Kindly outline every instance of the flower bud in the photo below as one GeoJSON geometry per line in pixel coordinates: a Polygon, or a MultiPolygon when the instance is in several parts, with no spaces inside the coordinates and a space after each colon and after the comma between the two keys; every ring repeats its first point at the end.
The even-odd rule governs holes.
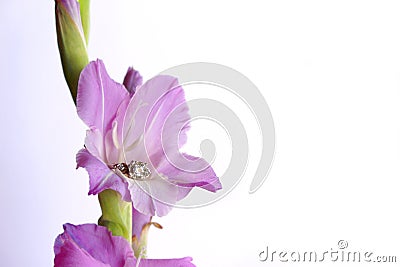
{"type": "MultiPolygon", "coordinates": [[[[56,0],[56,4],[55,8],[56,16],[57,40],[64,73],[65,78],[70,89],[74,101],[76,101],[77,90],[79,77],[82,70],[88,63],[87,44],[85,33],[82,23],[80,8],[80,4],[75,0],[56,0]]],[[[81,1],[81,2],[85,16],[84,20],[87,28],[86,33],[88,30],[88,1],[81,1]]]]}
{"type": "Polygon", "coordinates": [[[90,20],[90,0],[78,0],[80,8],[80,12],[82,24],[82,27],[84,32],[86,43],[87,46],[89,39],[90,20]]]}
{"type": "Polygon", "coordinates": [[[139,72],[134,69],[131,67],[129,67],[123,82],[123,84],[130,94],[134,94],[136,90],[136,88],[142,85],[142,77],[139,72]]]}

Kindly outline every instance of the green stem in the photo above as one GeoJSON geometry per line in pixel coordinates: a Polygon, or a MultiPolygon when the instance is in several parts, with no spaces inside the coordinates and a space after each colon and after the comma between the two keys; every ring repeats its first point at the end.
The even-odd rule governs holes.
{"type": "Polygon", "coordinates": [[[121,195],[117,192],[113,190],[108,190],[101,192],[98,196],[102,212],[102,215],[99,220],[99,225],[105,226],[111,231],[114,236],[121,236],[125,238],[132,245],[132,203],[122,200],[121,195]]]}

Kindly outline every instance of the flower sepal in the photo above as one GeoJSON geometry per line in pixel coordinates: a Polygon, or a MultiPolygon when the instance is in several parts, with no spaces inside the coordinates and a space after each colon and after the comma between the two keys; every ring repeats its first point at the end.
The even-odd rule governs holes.
{"type": "Polygon", "coordinates": [[[107,229],[115,236],[123,236],[131,245],[132,241],[132,203],[122,200],[121,195],[117,192],[113,190],[107,189],[102,192],[98,195],[101,208],[102,214],[98,222],[99,225],[109,228],[107,229]]]}

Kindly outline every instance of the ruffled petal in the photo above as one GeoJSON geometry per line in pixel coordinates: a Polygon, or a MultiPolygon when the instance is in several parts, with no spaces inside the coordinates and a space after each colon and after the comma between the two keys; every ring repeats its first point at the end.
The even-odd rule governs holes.
{"type": "Polygon", "coordinates": [[[136,259],[132,249],[127,241],[123,238],[119,236],[112,236],[111,232],[104,227],[93,224],[85,224],[76,226],[71,224],[64,224],[64,232],[57,237],[54,245],[55,259],[54,258],[55,267],[133,267],[137,266],[144,267],[195,267],[190,257],[175,259],[136,259]]]}
{"type": "MultiPolygon", "coordinates": [[[[197,186],[212,192],[216,192],[218,190],[222,188],[222,186],[218,178],[210,164],[202,158],[196,157],[190,155],[184,154],[175,154],[176,158],[164,157],[157,170],[164,175],[171,181],[183,187],[192,187],[197,186]],[[169,161],[171,160],[173,164],[169,161]]],[[[184,195],[180,198],[178,200],[182,199],[184,195]]]]}
{"type": "Polygon", "coordinates": [[[78,83],[77,104],[77,109],[79,117],[91,128],[99,129],[103,136],[104,136],[107,131],[111,129],[111,125],[119,105],[125,98],[129,98],[129,95],[124,86],[112,80],[109,76],[102,61],[100,60],[90,62],[84,69],[83,69],[78,83]]]}
{"type": "Polygon", "coordinates": [[[131,201],[131,198],[126,181],[126,180],[120,177],[111,170],[110,168],[97,158],[91,154],[85,149],[81,149],[78,153],[76,157],[77,163],[77,167],[82,167],[86,169],[89,175],[89,182],[90,186],[89,193],[95,195],[107,189],[112,189],[120,193],[122,197],[125,201],[131,201]]]}
{"type": "Polygon", "coordinates": [[[57,238],[55,245],[55,251],[56,255],[54,261],[54,267],[77,267],[81,266],[84,267],[109,267],[110,265],[101,262],[95,259],[88,253],[80,248],[67,234],[63,234],[57,238]]]}
{"type": "Polygon", "coordinates": [[[187,105],[182,87],[178,85],[177,79],[175,79],[168,90],[154,103],[146,120],[144,141],[146,152],[152,164],[157,168],[160,162],[165,156],[165,154],[169,155],[180,154],[179,150],[186,141],[186,133],[190,126],[190,120],[189,109],[187,105]]]}
{"type": "Polygon", "coordinates": [[[132,199],[132,203],[135,209],[144,214],[152,216],[156,215],[160,217],[167,215],[172,208],[172,207],[176,202],[179,195],[180,187],[170,182],[164,178],[154,176],[152,179],[143,181],[137,180],[128,180],[129,185],[129,189],[132,199]]]}
{"type": "Polygon", "coordinates": [[[64,233],[58,236],[55,242],[54,249],[56,255],[55,258],[55,267],[92,267],[104,267],[102,266],[114,267],[135,266],[125,264],[134,262],[134,256],[129,244],[124,238],[118,236],[114,236],[104,227],[93,224],[86,224],[77,226],[70,224],[64,224],[64,233]]]}

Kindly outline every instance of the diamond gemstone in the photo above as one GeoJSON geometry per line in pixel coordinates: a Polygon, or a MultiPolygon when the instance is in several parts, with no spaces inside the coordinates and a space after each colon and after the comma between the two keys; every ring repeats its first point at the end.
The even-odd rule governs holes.
{"type": "Polygon", "coordinates": [[[129,178],[141,180],[143,180],[147,178],[151,175],[151,172],[147,165],[148,164],[140,161],[132,161],[128,164],[129,174],[129,178]]]}

